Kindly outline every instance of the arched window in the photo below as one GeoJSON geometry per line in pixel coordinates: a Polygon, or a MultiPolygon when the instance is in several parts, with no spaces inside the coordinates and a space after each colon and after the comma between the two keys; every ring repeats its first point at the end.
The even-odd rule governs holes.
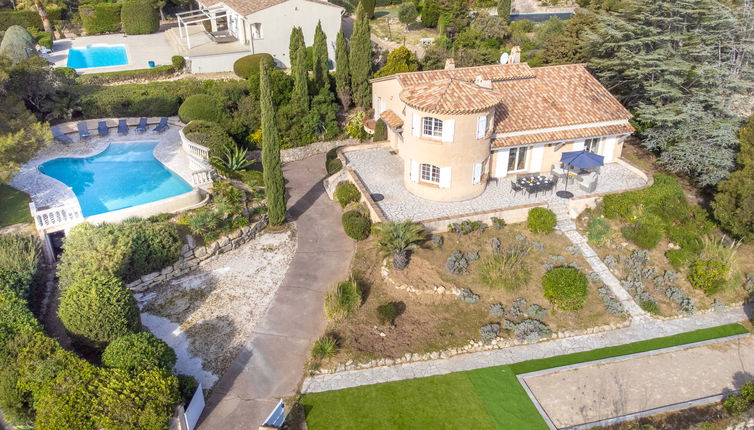
{"type": "Polygon", "coordinates": [[[253,23],[251,25],[252,39],[261,39],[263,38],[262,31],[262,24],[260,23],[253,23]]]}
{"type": "Polygon", "coordinates": [[[442,137],[443,131],[443,124],[442,120],[436,118],[430,117],[424,117],[423,120],[422,133],[424,136],[435,137],[442,137]]]}

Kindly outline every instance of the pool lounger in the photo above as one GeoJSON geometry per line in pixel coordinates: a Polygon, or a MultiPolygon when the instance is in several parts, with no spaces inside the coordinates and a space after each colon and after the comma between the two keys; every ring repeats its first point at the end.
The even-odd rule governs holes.
{"type": "Polygon", "coordinates": [[[118,134],[125,135],[127,135],[129,131],[128,125],[126,119],[120,119],[118,125],[118,134]]]}
{"type": "Polygon", "coordinates": [[[136,125],[136,130],[141,133],[142,133],[146,132],[147,128],[147,118],[143,117],[142,118],[141,117],[137,126],[136,125]]]}
{"type": "Polygon", "coordinates": [[[168,118],[166,117],[162,117],[158,125],[153,129],[153,131],[160,132],[162,132],[168,128],[168,118]]]}
{"type": "Polygon", "coordinates": [[[98,132],[99,136],[105,136],[109,134],[109,129],[107,125],[106,121],[99,121],[98,124],[98,132]]]}
{"type": "Polygon", "coordinates": [[[82,121],[77,124],[78,131],[80,139],[85,139],[91,137],[91,136],[88,130],[88,126],[86,122],[82,121]]]}
{"type": "Polygon", "coordinates": [[[62,143],[67,144],[73,143],[73,140],[68,136],[59,129],[61,128],[55,127],[51,127],[51,130],[55,139],[56,139],[62,143]]]}

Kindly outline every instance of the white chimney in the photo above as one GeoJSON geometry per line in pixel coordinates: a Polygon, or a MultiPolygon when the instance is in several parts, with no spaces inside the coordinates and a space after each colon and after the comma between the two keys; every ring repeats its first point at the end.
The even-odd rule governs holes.
{"type": "Polygon", "coordinates": [[[446,60],[444,69],[447,70],[451,70],[455,69],[455,65],[454,60],[453,58],[447,58],[446,60]]]}
{"type": "Polygon", "coordinates": [[[485,89],[492,89],[492,81],[488,79],[489,80],[484,80],[482,76],[478,74],[475,78],[475,84],[479,87],[485,89]]]}
{"type": "Polygon", "coordinates": [[[521,49],[519,46],[515,46],[511,48],[511,52],[509,57],[508,64],[520,63],[521,55],[521,49]]]}

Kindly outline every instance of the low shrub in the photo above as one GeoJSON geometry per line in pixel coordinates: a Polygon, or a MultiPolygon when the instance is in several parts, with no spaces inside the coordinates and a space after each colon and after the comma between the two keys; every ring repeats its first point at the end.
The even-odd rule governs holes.
{"type": "Polygon", "coordinates": [[[660,314],[659,307],[656,301],[652,300],[640,300],[638,304],[641,309],[649,313],[654,315],[658,315],[660,314]]]}
{"type": "Polygon", "coordinates": [[[78,86],[74,89],[80,96],[80,104],[83,118],[124,117],[153,117],[172,116],[176,115],[184,97],[187,97],[186,92],[190,94],[197,91],[198,82],[190,80],[105,86],[93,85],[86,85],[78,86]]]}
{"type": "Polygon", "coordinates": [[[645,189],[615,194],[611,194],[603,197],[603,214],[609,218],[621,217],[626,220],[630,220],[637,207],[643,205],[649,208],[654,208],[663,206],[666,202],[683,196],[683,191],[676,179],[669,175],[661,174],[655,174],[653,185],[645,189]]]}
{"type": "Polygon", "coordinates": [[[750,382],[746,382],[740,389],[739,392],[750,404],[754,403],[754,381],[748,381],[750,382]]]}
{"type": "Polygon", "coordinates": [[[593,218],[588,222],[587,229],[587,234],[589,241],[590,241],[597,245],[601,245],[606,239],[610,237],[612,231],[609,224],[605,219],[601,218],[593,218]]]}
{"type": "Polygon", "coordinates": [[[575,311],[581,309],[586,301],[588,292],[588,278],[576,268],[566,267],[560,267],[551,270],[543,276],[542,281],[545,296],[558,310],[567,311],[575,311]]]}
{"type": "Polygon", "coordinates": [[[663,237],[663,232],[657,227],[650,224],[639,222],[632,224],[634,225],[623,227],[621,230],[622,236],[642,249],[654,249],[663,237]]]}
{"type": "Polygon", "coordinates": [[[479,263],[479,278],[481,282],[491,289],[502,289],[508,291],[513,291],[527,284],[531,278],[531,274],[526,264],[524,255],[513,253],[496,253],[482,259],[479,263]]]}
{"type": "Polygon", "coordinates": [[[326,163],[326,168],[328,176],[333,175],[333,174],[338,172],[342,169],[343,165],[341,160],[336,158],[335,159],[329,160],[326,163]]]}
{"type": "Polygon", "coordinates": [[[270,54],[264,53],[254,54],[242,57],[235,61],[233,68],[234,73],[239,77],[245,79],[250,79],[252,75],[258,74],[260,64],[265,60],[269,61],[270,64],[274,64],[273,58],[270,54]]]}
{"type": "Polygon", "coordinates": [[[707,295],[712,294],[720,290],[724,285],[730,268],[723,263],[715,260],[697,260],[690,266],[687,277],[692,287],[704,291],[707,295]]]}
{"type": "Polygon", "coordinates": [[[324,335],[316,340],[313,346],[311,354],[313,359],[317,360],[328,359],[333,357],[337,352],[338,348],[338,344],[337,340],[334,336],[330,335],[324,335]]]}
{"type": "Polygon", "coordinates": [[[360,212],[355,210],[345,212],[342,216],[342,223],[345,233],[350,237],[358,241],[366,239],[369,236],[371,228],[371,220],[366,216],[360,212]]]}
{"type": "Polygon", "coordinates": [[[174,376],[178,379],[179,390],[183,404],[188,405],[192,399],[198,387],[198,382],[195,377],[188,375],[182,374],[178,374],[174,376]]]}
{"type": "Polygon", "coordinates": [[[486,344],[489,344],[498,337],[500,330],[500,324],[496,323],[490,323],[480,327],[479,331],[481,340],[486,344]]]}
{"type": "Polygon", "coordinates": [[[339,147],[335,147],[327,151],[326,156],[326,161],[329,161],[337,158],[337,151],[339,147]]]}
{"type": "Polygon", "coordinates": [[[527,219],[527,227],[531,232],[538,233],[550,233],[554,231],[557,222],[556,215],[551,210],[544,208],[534,208],[529,211],[527,219]]]}
{"type": "Polygon", "coordinates": [[[141,330],[139,311],[135,300],[133,296],[120,279],[104,273],[90,272],[67,287],[61,296],[58,314],[67,331],[76,338],[93,347],[100,348],[120,337],[141,330]]]}
{"type": "Polygon", "coordinates": [[[536,342],[545,337],[550,336],[552,332],[548,325],[538,320],[528,318],[517,323],[508,319],[504,320],[505,328],[510,331],[515,335],[516,339],[527,342],[536,342]]]}
{"type": "Polygon", "coordinates": [[[152,0],[129,0],[122,3],[121,17],[123,30],[126,35],[146,34],[154,33],[159,30],[160,23],[160,19],[158,11],[155,7],[155,2],[152,0]]]}
{"type": "Polygon", "coordinates": [[[22,298],[27,299],[29,294],[29,286],[38,268],[40,253],[39,242],[33,236],[11,235],[0,235],[0,292],[5,291],[10,291],[22,298]]]}
{"type": "Polygon", "coordinates": [[[209,148],[211,156],[224,154],[225,148],[235,147],[235,143],[231,136],[227,133],[223,127],[213,122],[201,120],[195,120],[182,129],[186,138],[194,142],[209,148]]]}
{"type": "Polygon", "coordinates": [[[79,13],[85,30],[88,35],[116,32],[121,31],[121,3],[108,3],[105,2],[79,6],[79,13]]]}
{"type": "Polygon", "coordinates": [[[221,122],[224,117],[223,109],[218,99],[212,95],[204,94],[194,94],[185,99],[178,111],[178,116],[182,122],[187,123],[197,120],[207,121],[217,123],[221,122]]]}
{"type": "Polygon", "coordinates": [[[449,224],[447,228],[448,232],[465,235],[472,233],[476,231],[486,231],[487,225],[480,221],[464,220],[459,223],[453,223],[449,224]]]}
{"type": "Polygon", "coordinates": [[[201,208],[191,213],[188,217],[187,225],[191,232],[201,236],[205,242],[209,242],[217,237],[218,232],[222,225],[223,219],[222,213],[215,210],[205,208],[201,208]]]}
{"type": "Polygon", "coordinates": [[[149,369],[162,369],[170,373],[176,362],[176,355],[172,348],[163,341],[148,332],[139,332],[125,335],[114,340],[107,345],[102,356],[102,364],[108,367],[122,369],[131,372],[139,372],[149,369]]]}
{"type": "Polygon", "coordinates": [[[676,269],[680,269],[687,266],[689,264],[697,257],[696,253],[685,248],[674,250],[665,251],[665,255],[671,265],[676,269]]]}
{"type": "Polygon", "coordinates": [[[491,223],[494,228],[498,230],[503,229],[507,224],[505,220],[501,218],[495,217],[491,217],[491,223]]]}
{"type": "Polygon", "coordinates": [[[185,66],[185,58],[179,55],[175,55],[171,57],[171,63],[175,70],[177,71],[181,71],[185,66]]]}
{"type": "Polygon", "coordinates": [[[735,393],[730,395],[723,400],[723,406],[727,412],[733,414],[738,413],[742,413],[747,412],[750,406],[749,402],[741,394],[735,393]]]}
{"type": "Polygon", "coordinates": [[[346,207],[348,204],[359,201],[361,197],[361,194],[358,189],[353,183],[347,182],[340,182],[336,187],[334,194],[335,199],[338,201],[341,207],[346,207]]]}
{"type": "Polygon", "coordinates": [[[133,80],[152,80],[159,79],[171,76],[178,70],[172,65],[167,65],[151,68],[132,70],[97,73],[89,73],[77,77],[77,83],[84,85],[103,85],[133,80]]]}
{"type": "Polygon", "coordinates": [[[376,310],[379,320],[381,324],[393,324],[395,320],[400,314],[399,309],[399,304],[396,302],[390,302],[378,306],[376,310]]]}
{"type": "Polygon", "coordinates": [[[360,287],[356,281],[350,280],[340,282],[330,288],[325,297],[324,310],[326,316],[328,320],[335,321],[341,320],[360,307],[362,299],[360,287]]]}
{"type": "Polygon", "coordinates": [[[375,129],[372,137],[374,142],[381,142],[387,140],[387,125],[381,118],[376,121],[375,129]]]}

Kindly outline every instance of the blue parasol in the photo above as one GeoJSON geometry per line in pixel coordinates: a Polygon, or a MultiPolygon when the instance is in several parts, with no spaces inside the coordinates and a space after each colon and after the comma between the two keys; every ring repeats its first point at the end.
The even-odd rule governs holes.
{"type": "Polygon", "coordinates": [[[568,170],[566,176],[566,183],[565,189],[567,189],[568,179],[571,168],[588,168],[602,166],[604,165],[604,157],[594,153],[584,150],[580,151],[575,151],[565,152],[561,155],[561,159],[560,161],[568,165],[568,170]]]}

